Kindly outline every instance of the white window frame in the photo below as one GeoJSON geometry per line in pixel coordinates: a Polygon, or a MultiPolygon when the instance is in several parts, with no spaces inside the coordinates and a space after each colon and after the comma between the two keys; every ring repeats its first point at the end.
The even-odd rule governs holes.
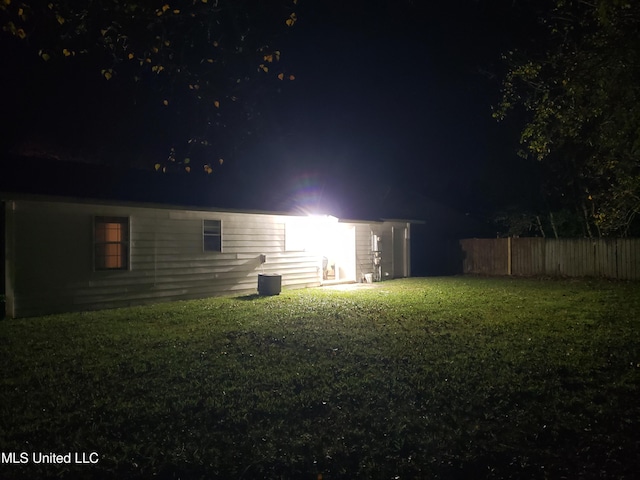
{"type": "Polygon", "coordinates": [[[202,224],[202,251],[206,253],[222,253],[223,249],[223,224],[222,220],[218,219],[203,219],[202,224]],[[207,248],[207,238],[219,238],[219,249],[213,249],[207,248]],[[218,233],[207,233],[206,222],[217,222],[218,233]]]}

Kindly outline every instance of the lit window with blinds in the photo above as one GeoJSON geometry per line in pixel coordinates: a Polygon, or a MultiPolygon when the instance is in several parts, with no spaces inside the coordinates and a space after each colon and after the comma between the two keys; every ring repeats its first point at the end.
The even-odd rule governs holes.
{"type": "Polygon", "coordinates": [[[126,217],[95,217],[94,224],[94,266],[95,270],[128,270],[129,266],[129,219],[126,217]]]}

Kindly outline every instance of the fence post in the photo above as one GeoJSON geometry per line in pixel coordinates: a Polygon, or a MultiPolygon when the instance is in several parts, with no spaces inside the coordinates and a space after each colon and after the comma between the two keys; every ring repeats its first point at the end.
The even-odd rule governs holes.
{"type": "Polygon", "coordinates": [[[507,273],[510,277],[512,274],[512,237],[510,236],[508,237],[507,238],[508,242],[507,243],[507,273]]]}

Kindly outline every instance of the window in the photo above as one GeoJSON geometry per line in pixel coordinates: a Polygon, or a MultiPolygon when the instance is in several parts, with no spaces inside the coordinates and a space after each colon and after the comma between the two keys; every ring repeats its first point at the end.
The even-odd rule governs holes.
{"type": "Polygon", "coordinates": [[[127,270],[129,267],[129,219],[126,217],[95,217],[94,224],[94,266],[95,270],[127,270]]]}
{"type": "Polygon", "coordinates": [[[203,250],[213,252],[222,252],[222,245],[221,220],[203,220],[203,250]]]}
{"type": "Polygon", "coordinates": [[[309,236],[309,228],[305,224],[303,219],[299,219],[289,219],[285,224],[285,251],[305,251],[305,245],[309,236]]]}

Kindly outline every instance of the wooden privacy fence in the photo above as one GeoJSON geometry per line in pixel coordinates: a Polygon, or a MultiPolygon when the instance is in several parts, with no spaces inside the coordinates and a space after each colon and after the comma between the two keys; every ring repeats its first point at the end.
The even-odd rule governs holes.
{"type": "Polygon", "coordinates": [[[598,276],[619,279],[640,280],[640,239],[557,239],[535,238],[497,238],[495,239],[464,239],[459,241],[463,254],[463,273],[494,275],[514,275],[518,276],[541,275],[578,277],[583,276],[598,276]]]}

